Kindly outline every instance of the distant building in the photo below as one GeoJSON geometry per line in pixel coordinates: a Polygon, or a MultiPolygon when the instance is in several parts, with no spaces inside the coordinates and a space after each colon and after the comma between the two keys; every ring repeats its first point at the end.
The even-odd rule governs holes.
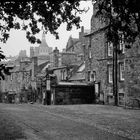
{"type": "Polygon", "coordinates": [[[45,32],[43,32],[42,36],[42,40],[40,45],[37,47],[30,47],[30,57],[37,57],[41,59],[46,59],[44,58],[49,59],[50,59],[50,56],[49,56],[52,51],[52,47],[49,47],[46,41],[45,36],[45,32]]]}
{"type": "Polygon", "coordinates": [[[19,53],[19,57],[27,57],[26,50],[21,50],[19,53]]]}
{"type": "Polygon", "coordinates": [[[84,47],[86,43],[86,38],[83,36],[89,33],[89,30],[84,31],[84,27],[82,27],[81,30],[81,32],[79,32],[79,38],[72,38],[72,36],[70,36],[67,43],[66,48],[65,47],[61,53],[57,47],[55,47],[55,48],[51,54],[51,61],[50,59],[51,64],[50,66],[51,68],[57,76],[58,80],[71,80],[73,82],[84,82],[85,80],[85,70],[84,72],[85,66],[85,62],[84,64],[85,58],[85,52],[84,47]],[[80,67],[84,68],[81,70],[83,71],[79,71],[80,67]],[[72,79],[70,78],[73,77],[72,79]],[[78,77],[79,76],[81,77],[78,77]]]}
{"type": "Polygon", "coordinates": [[[66,49],[66,52],[72,52],[76,54],[77,56],[77,61],[83,61],[84,59],[84,52],[85,52],[83,44],[86,44],[86,38],[84,36],[90,32],[90,30],[84,30],[84,29],[83,25],[81,28],[81,32],[79,32],[79,38],[72,38],[72,36],[70,36],[67,43],[66,47],[65,51],[66,49]]]}

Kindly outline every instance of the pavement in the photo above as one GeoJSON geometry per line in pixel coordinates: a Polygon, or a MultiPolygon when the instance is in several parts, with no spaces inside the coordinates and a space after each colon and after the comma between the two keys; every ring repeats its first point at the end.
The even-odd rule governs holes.
{"type": "MultiPolygon", "coordinates": [[[[16,120],[15,125],[21,128],[22,132],[24,132],[27,137],[26,139],[31,140],[47,140],[60,140],[58,139],[65,140],[121,140],[126,140],[130,139],[135,140],[140,140],[140,110],[125,109],[121,107],[112,106],[106,105],[63,105],[57,106],[53,105],[49,106],[38,104],[0,104],[0,116],[6,116],[6,118],[10,118],[16,120]]],[[[3,140],[11,140],[13,139],[1,139],[3,140]]]]}

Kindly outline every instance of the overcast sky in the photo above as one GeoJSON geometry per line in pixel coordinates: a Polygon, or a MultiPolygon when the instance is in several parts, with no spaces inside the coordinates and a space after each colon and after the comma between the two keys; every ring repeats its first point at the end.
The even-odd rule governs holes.
{"type": "MultiPolygon", "coordinates": [[[[10,56],[8,55],[14,56],[18,55],[20,50],[26,50],[27,52],[28,57],[29,55],[30,46],[40,46],[37,44],[30,44],[26,38],[26,33],[24,31],[16,30],[11,30],[10,34],[10,38],[8,40],[6,44],[0,44],[3,51],[6,56],[10,56]]],[[[78,29],[78,31],[75,27],[70,31],[66,31],[66,24],[62,24],[58,30],[59,32],[59,40],[56,40],[54,36],[49,33],[46,34],[46,40],[48,45],[54,49],[56,46],[61,50],[66,47],[66,44],[70,35],[72,35],[72,37],[77,38],[79,37],[79,33],[81,29],[78,29]]],[[[93,13],[93,7],[91,1],[87,1],[89,2],[82,2],[81,6],[89,6],[90,8],[88,12],[80,15],[81,17],[82,23],[79,25],[84,26],[85,29],[90,29],[90,23],[91,17],[93,13]]],[[[38,36],[41,40],[42,35],[42,31],[39,35],[38,33],[38,36]]]]}

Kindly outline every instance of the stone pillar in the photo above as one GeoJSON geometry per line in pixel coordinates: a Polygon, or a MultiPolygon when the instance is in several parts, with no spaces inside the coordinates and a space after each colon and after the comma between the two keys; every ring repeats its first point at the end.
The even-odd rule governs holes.
{"type": "Polygon", "coordinates": [[[38,58],[37,57],[33,57],[31,58],[32,66],[32,75],[31,76],[33,81],[35,78],[36,73],[37,75],[38,63],[37,65],[38,61],[38,58]]]}
{"type": "Polygon", "coordinates": [[[53,52],[53,65],[54,67],[58,67],[59,65],[59,51],[57,47],[55,47],[55,50],[53,52]]]}
{"type": "Polygon", "coordinates": [[[140,107],[140,50],[139,52],[140,48],[139,43],[140,43],[137,39],[136,41],[133,45],[131,49],[128,49],[125,53],[126,56],[125,61],[125,91],[126,97],[125,95],[126,99],[125,97],[126,106],[135,107],[140,107]]]}

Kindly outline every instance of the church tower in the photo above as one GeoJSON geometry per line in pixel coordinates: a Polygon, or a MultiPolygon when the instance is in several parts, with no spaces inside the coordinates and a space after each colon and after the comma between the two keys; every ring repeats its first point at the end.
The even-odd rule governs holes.
{"type": "Polygon", "coordinates": [[[47,41],[46,43],[46,38],[45,33],[43,30],[42,36],[42,40],[40,45],[39,46],[39,56],[45,56],[50,55],[48,54],[52,52],[52,48],[48,46],[47,41]]]}
{"type": "Polygon", "coordinates": [[[42,41],[46,41],[45,36],[45,32],[43,31],[42,37],[42,41]]]}

